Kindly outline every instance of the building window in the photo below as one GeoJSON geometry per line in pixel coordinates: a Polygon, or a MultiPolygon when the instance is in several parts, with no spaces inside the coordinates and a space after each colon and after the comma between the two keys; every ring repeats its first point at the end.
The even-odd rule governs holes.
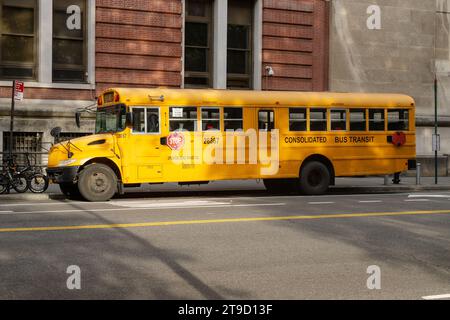
{"type": "MultiPolygon", "coordinates": [[[[43,132],[14,132],[13,135],[12,151],[17,157],[15,160],[20,164],[26,164],[26,154],[29,154],[29,158],[32,164],[35,165],[42,164],[42,154],[45,153],[43,149],[43,132]]],[[[3,161],[5,160],[7,155],[8,155],[10,142],[10,132],[3,132],[3,161]]]]}
{"type": "Polygon", "coordinates": [[[251,88],[252,60],[252,35],[253,11],[254,3],[250,0],[245,1],[239,0],[228,0],[228,8],[227,53],[227,88],[246,89],[251,88]]]}
{"type": "Polygon", "coordinates": [[[86,22],[86,0],[59,0],[53,2],[53,82],[85,82],[86,78],[86,44],[85,40],[86,22]]]}
{"type": "Polygon", "coordinates": [[[212,18],[212,1],[204,0],[186,0],[186,6],[185,29],[185,59],[184,63],[185,77],[184,82],[186,87],[210,87],[212,84],[211,69],[211,58],[212,54],[211,45],[211,36],[213,27],[212,18]]]}
{"type": "Polygon", "coordinates": [[[37,19],[36,0],[1,0],[0,12],[1,20],[1,29],[0,62],[1,68],[0,73],[0,77],[4,79],[13,79],[17,78],[24,79],[36,79],[37,41],[37,30],[36,23],[37,19]]]}

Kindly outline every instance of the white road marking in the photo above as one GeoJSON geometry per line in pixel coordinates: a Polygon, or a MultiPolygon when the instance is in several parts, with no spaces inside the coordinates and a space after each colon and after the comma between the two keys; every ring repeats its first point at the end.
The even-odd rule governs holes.
{"type": "MultiPolygon", "coordinates": [[[[88,202],[74,202],[76,201],[71,202],[67,201],[68,202],[33,202],[19,203],[1,204],[0,207],[6,207],[25,206],[34,206],[43,205],[47,206],[52,205],[61,205],[80,204],[85,204],[88,202]]],[[[100,202],[99,202],[100,204],[102,203],[100,202]]]]}
{"type": "Polygon", "coordinates": [[[145,201],[131,201],[125,202],[113,201],[108,204],[116,206],[126,207],[131,208],[162,208],[185,207],[200,207],[210,205],[230,205],[230,202],[221,202],[202,200],[184,201],[168,202],[154,201],[149,200],[145,201]]]}
{"type": "Polygon", "coordinates": [[[251,207],[274,206],[285,206],[285,203],[274,203],[272,204],[252,204],[230,205],[212,205],[196,206],[160,207],[150,208],[152,207],[134,208],[128,208],[124,207],[120,208],[113,208],[91,209],[84,209],[64,210],[42,211],[29,211],[21,212],[19,211],[7,213],[4,214],[16,214],[14,215],[23,214],[40,214],[63,213],[76,213],[81,212],[85,213],[102,212],[124,211],[151,210],[157,210],[180,209],[205,208],[220,208],[243,207],[251,207]]]}
{"type": "Polygon", "coordinates": [[[308,202],[308,204],[313,205],[324,205],[329,204],[333,204],[336,202],[308,202]]]}
{"type": "Polygon", "coordinates": [[[12,211],[0,211],[0,214],[8,214],[14,212],[12,211]]]}
{"type": "Polygon", "coordinates": [[[359,203],[381,203],[384,201],[380,200],[369,200],[365,201],[359,201],[359,203]]]}
{"type": "Polygon", "coordinates": [[[412,199],[408,200],[403,200],[406,202],[428,202],[431,200],[427,199],[412,199]]]}
{"type": "Polygon", "coordinates": [[[444,295],[440,295],[426,296],[422,297],[423,299],[428,300],[435,300],[446,299],[450,299],[450,294],[442,294],[444,295]]]}
{"type": "Polygon", "coordinates": [[[411,194],[407,197],[410,198],[450,198],[450,195],[445,195],[427,194],[411,194]]]}

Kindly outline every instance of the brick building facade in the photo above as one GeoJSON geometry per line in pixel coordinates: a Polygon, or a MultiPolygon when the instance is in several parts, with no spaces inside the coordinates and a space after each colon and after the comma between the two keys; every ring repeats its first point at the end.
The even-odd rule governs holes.
{"type": "MultiPolygon", "coordinates": [[[[29,15],[22,24],[34,24],[35,49],[37,53],[29,64],[35,66],[36,71],[33,76],[25,78],[26,88],[25,101],[17,103],[15,129],[33,137],[37,134],[44,147],[53,141],[49,134],[50,129],[58,124],[68,136],[92,132],[92,122],[84,122],[81,130],[75,127],[72,115],[76,109],[93,103],[97,94],[106,88],[117,86],[156,87],[160,86],[178,88],[188,87],[184,60],[186,52],[185,39],[188,7],[193,7],[195,11],[205,3],[210,3],[210,55],[209,70],[211,81],[203,86],[224,89],[232,87],[227,77],[227,52],[233,54],[226,45],[227,38],[227,13],[234,14],[237,21],[243,19],[241,4],[232,0],[201,1],[197,0],[62,0],[67,7],[66,11],[52,7],[52,1],[35,0],[1,0],[2,10],[15,14],[29,15]],[[55,54],[70,55],[71,43],[64,52],[64,42],[60,53],[55,48],[55,33],[72,36],[58,17],[64,17],[67,21],[77,13],[70,6],[75,3],[80,7],[81,30],[84,38],[83,50],[84,60],[83,67],[87,75],[81,80],[54,81],[55,54]]],[[[278,90],[322,91],[328,89],[328,3],[322,0],[248,0],[249,15],[247,33],[249,55],[247,69],[248,82],[243,84],[251,89],[278,90]],[[268,64],[276,71],[273,77],[266,77],[264,69],[268,64]]],[[[0,61],[5,70],[0,76],[0,149],[6,150],[11,90],[11,79],[16,78],[21,79],[22,70],[14,70],[16,62],[0,61]],[[9,75],[6,71],[12,63],[13,68],[9,75]]],[[[2,30],[4,37],[15,28],[21,29],[20,25],[7,22],[10,30],[2,30]]],[[[238,75],[237,85],[243,85],[238,75]]]]}

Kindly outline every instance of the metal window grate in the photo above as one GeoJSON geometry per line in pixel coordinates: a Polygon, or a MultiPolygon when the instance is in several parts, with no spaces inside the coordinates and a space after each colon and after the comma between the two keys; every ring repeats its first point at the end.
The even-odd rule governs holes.
{"type": "MultiPolygon", "coordinates": [[[[16,160],[20,164],[25,164],[25,153],[30,153],[30,160],[32,165],[42,165],[42,158],[41,154],[43,150],[42,148],[43,144],[42,142],[43,136],[43,132],[13,132],[13,153],[18,155],[16,160]]],[[[4,159],[5,159],[9,152],[10,138],[10,132],[3,132],[3,146],[2,163],[4,159]]]]}

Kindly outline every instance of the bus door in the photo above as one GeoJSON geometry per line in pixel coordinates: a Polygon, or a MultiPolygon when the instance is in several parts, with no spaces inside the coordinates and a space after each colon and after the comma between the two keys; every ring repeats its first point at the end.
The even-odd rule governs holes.
{"type": "Polygon", "coordinates": [[[257,113],[258,120],[258,160],[264,162],[264,159],[260,159],[261,152],[271,158],[271,145],[272,135],[271,131],[275,129],[275,113],[274,109],[266,108],[258,109],[258,115],[257,113]],[[259,150],[261,148],[265,149],[267,150],[259,150]],[[260,135],[263,134],[263,136],[260,135]]]}
{"type": "Polygon", "coordinates": [[[131,130],[128,149],[132,152],[128,155],[133,158],[128,161],[134,168],[137,180],[141,183],[146,182],[151,182],[152,179],[161,178],[163,174],[161,151],[162,147],[160,141],[162,135],[161,130],[161,109],[158,107],[140,107],[136,106],[131,108],[133,115],[133,126],[131,130]]]}

